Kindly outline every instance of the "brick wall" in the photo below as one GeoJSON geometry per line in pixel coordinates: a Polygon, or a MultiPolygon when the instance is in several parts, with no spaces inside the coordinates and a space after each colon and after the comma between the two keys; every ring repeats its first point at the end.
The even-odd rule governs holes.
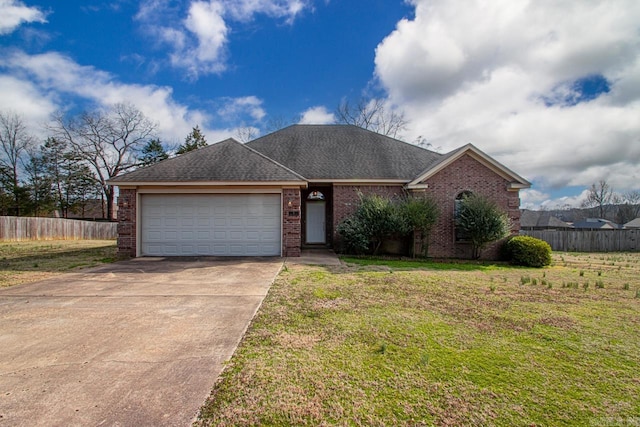
{"type": "Polygon", "coordinates": [[[118,248],[118,255],[122,257],[136,257],[136,243],[136,195],[137,191],[133,189],[121,189],[119,193],[118,202],[118,226],[117,224],[118,234],[117,242],[118,248]]]}
{"type": "MultiPolygon", "coordinates": [[[[469,155],[464,155],[426,181],[428,188],[424,193],[433,196],[440,208],[440,218],[431,233],[428,252],[429,256],[438,257],[451,257],[466,258],[470,257],[471,249],[468,243],[455,242],[454,225],[454,206],[456,197],[464,190],[483,195],[495,201],[501,209],[507,212],[512,222],[512,234],[517,234],[519,230],[520,209],[519,191],[507,191],[509,181],[503,178],[469,155]]],[[[482,258],[491,259],[497,256],[498,244],[494,244],[483,252],[482,258]]]]}
{"type": "Polygon", "coordinates": [[[282,252],[284,257],[300,257],[301,237],[301,194],[300,189],[284,189],[282,198],[283,206],[283,211],[282,216],[283,220],[282,233],[282,252]]]}

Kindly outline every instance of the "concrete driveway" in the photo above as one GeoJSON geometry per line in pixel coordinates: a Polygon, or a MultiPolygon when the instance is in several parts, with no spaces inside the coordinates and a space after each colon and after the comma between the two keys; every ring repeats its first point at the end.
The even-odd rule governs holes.
{"type": "Polygon", "coordinates": [[[226,360],[230,358],[282,265],[281,258],[222,259],[218,258],[143,258],[117,263],[48,280],[0,290],[0,425],[165,426],[189,426],[210,391],[226,360]]]}

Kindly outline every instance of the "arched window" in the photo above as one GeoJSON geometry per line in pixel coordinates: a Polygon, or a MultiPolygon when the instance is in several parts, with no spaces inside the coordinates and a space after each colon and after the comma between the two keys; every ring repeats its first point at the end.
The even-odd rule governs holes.
{"type": "Polygon", "coordinates": [[[464,242],[469,240],[469,236],[464,231],[460,230],[457,226],[457,221],[459,216],[462,203],[464,199],[472,195],[472,191],[463,191],[458,194],[454,202],[454,223],[456,224],[455,229],[455,242],[464,242]]]}
{"type": "Polygon", "coordinates": [[[315,190],[311,192],[310,192],[308,196],[307,195],[307,200],[313,201],[314,200],[325,200],[325,196],[319,191],[315,190]]]}

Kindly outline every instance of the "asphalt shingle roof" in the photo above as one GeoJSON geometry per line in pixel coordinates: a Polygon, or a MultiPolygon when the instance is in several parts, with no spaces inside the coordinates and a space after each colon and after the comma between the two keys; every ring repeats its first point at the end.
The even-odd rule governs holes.
{"type": "Polygon", "coordinates": [[[207,146],[135,171],[114,178],[111,182],[115,183],[140,182],[192,182],[215,181],[302,181],[303,177],[248,147],[232,139],[227,140],[207,146]]]}
{"type": "Polygon", "coordinates": [[[562,221],[549,212],[543,211],[521,210],[520,223],[521,227],[534,228],[534,227],[541,228],[571,228],[571,225],[562,221]]]}
{"type": "Polygon", "coordinates": [[[438,162],[442,155],[410,144],[351,125],[293,125],[250,142],[246,145],[309,179],[394,179],[410,181],[426,169],[438,162]]]}

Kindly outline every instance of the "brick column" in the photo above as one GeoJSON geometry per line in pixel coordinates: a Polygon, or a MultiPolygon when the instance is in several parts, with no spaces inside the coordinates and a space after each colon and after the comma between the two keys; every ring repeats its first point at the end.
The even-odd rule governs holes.
{"type": "Polygon", "coordinates": [[[117,227],[118,235],[117,241],[118,249],[118,255],[123,258],[134,257],[136,256],[136,204],[136,199],[137,191],[134,189],[122,189],[119,191],[118,204],[118,223],[117,227]]]}
{"type": "Polygon", "coordinates": [[[282,235],[283,257],[299,257],[301,244],[301,192],[299,188],[295,189],[283,189],[282,205],[282,216],[283,220],[282,229],[282,235]]]}

